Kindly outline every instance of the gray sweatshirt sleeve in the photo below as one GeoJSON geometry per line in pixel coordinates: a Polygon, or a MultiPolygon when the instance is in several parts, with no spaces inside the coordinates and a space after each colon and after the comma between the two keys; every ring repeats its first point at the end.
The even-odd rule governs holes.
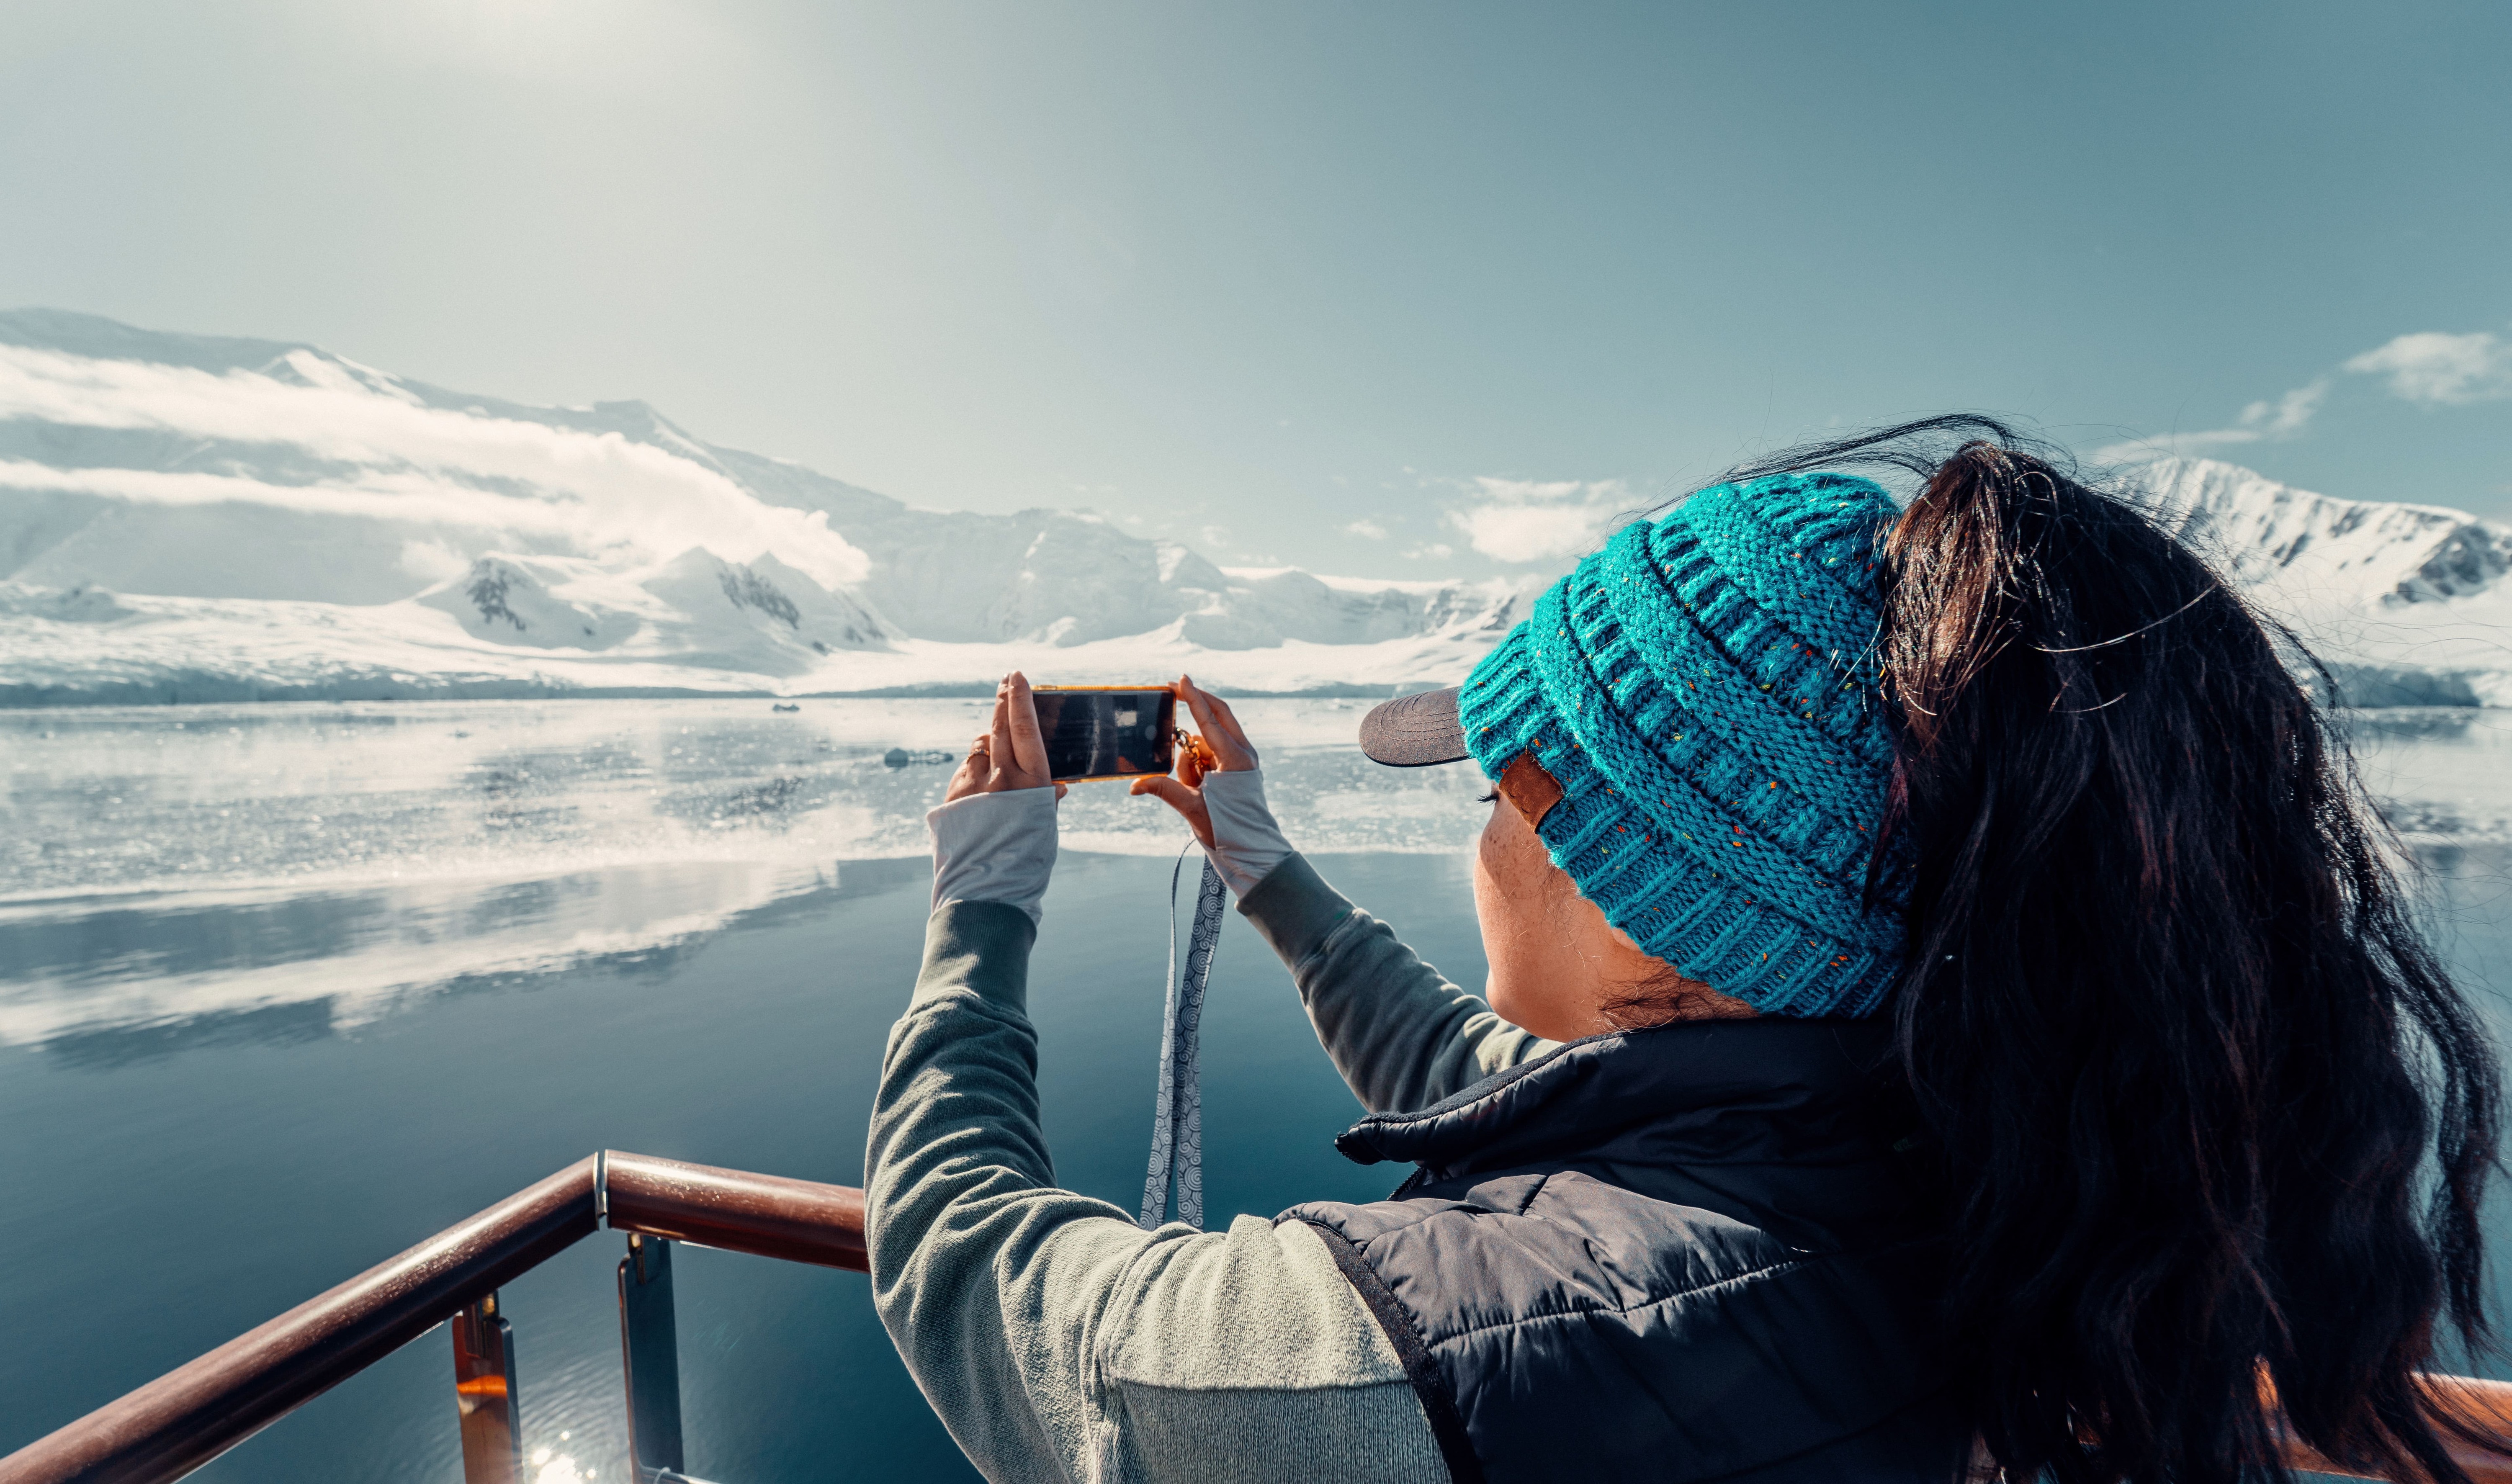
{"type": "Polygon", "coordinates": [[[877,1310],[918,1385],[967,1457],[991,1479],[1236,1484],[1318,1475],[1393,1484],[1434,1484],[1447,1478],[1433,1436],[1392,1346],[1311,1228],[1239,1216],[1225,1232],[1197,1232],[1178,1223],[1146,1232],[1113,1204],[1055,1188],[1035,1094],[1036,1035],[1026,1013],[1026,964],[1037,927],[1026,911],[992,901],[951,901],[933,913],[915,996],[888,1037],[866,1153],[870,1262],[877,1310]]]}
{"type": "Polygon", "coordinates": [[[1483,1000],[1447,980],[1397,939],[1387,924],[1355,907],[1327,884],[1303,856],[1293,853],[1242,898],[1239,908],[1288,966],[1317,1036],[1355,1096],[1370,1113],[1424,1109],[1477,1080],[1552,1049],[1556,1044],[1500,1019],[1483,1000]]]}

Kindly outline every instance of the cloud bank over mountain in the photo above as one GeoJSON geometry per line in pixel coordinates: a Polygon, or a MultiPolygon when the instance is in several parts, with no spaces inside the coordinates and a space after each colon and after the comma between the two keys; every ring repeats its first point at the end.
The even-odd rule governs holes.
{"type": "Polygon", "coordinates": [[[984,684],[1014,664],[1068,681],[1156,680],[1188,666],[1243,690],[1378,689],[1444,681],[1513,623],[1524,594],[1510,582],[1371,582],[1282,568],[1220,568],[1185,545],[1140,539],[1090,514],[1041,509],[1001,516],[920,510],[788,462],[703,443],[640,402],[541,409],[427,386],[299,344],[158,333],[60,311],[0,313],[0,692],[25,700],[609,690],[855,691],[984,684]]]}
{"type": "Polygon", "coordinates": [[[1444,520],[1463,534],[1472,549],[1499,562],[1554,564],[1564,568],[1614,529],[1652,503],[1622,481],[1539,481],[1482,477],[1465,483],[1463,503],[1449,511],[1444,520]]]}

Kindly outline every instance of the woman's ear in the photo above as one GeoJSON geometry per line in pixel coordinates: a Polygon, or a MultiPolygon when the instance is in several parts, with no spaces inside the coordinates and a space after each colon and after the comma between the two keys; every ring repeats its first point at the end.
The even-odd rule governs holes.
{"type": "Polygon", "coordinates": [[[1531,752],[1521,752],[1507,764],[1495,785],[1496,790],[1518,811],[1532,829],[1539,827],[1545,815],[1564,796],[1561,786],[1534,758],[1531,752]]]}

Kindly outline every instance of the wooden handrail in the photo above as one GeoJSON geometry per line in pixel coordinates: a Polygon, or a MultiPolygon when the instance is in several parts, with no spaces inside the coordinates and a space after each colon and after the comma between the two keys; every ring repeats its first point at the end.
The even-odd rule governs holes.
{"type": "Polygon", "coordinates": [[[863,1192],[859,1190],[606,1151],[608,1221],[610,1228],[776,1259],[867,1272],[863,1192]]]}
{"type": "MultiPolygon", "coordinates": [[[[155,1484],[179,1478],[603,1226],[694,1244],[855,1271],[868,1271],[862,1191],[607,1150],[587,1157],[1,1460],[0,1484],[155,1484]]],[[[2498,1435],[2512,1436],[2512,1384],[2437,1375],[2427,1379],[2437,1404],[2498,1435]]],[[[2512,1484],[2512,1458],[2454,1442],[2453,1455],[2477,1484],[2512,1484]]],[[[2347,1474],[2291,1436],[2285,1458],[2295,1468],[2347,1474]]]]}
{"type": "Polygon", "coordinates": [[[596,1230],[593,1158],[588,1157],[228,1342],[0,1461],[0,1484],[174,1480],[207,1463],[323,1391],[434,1327],[473,1299],[515,1277],[596,1230]]]}
{"type": "Polygon", "coordinates": [[[850,1189],[608,1151],[583,1159],[0,1460],[0,1484],[155,1484],[179,1478],[597,1230],[606,1200],[609,1227],[763,1256],[865,1271],[862,1191],[850,1189]]]}

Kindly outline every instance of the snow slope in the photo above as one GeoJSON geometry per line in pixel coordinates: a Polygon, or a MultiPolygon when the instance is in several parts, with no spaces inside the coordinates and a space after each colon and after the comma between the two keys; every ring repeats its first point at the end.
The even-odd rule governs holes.
{"type": "Polygon", "coordinates": [[[2512,705],[2512,527],[2444,507],[2338,499],[2280,485],[2247,469],[2214,460],[2168,458],[2138,472],[2164,522],[2229,574],[2263,610],[2286,622],[2333,672],[2346,700],[2363,705],[2512,705]]]}
{"type": "Polygon", "coordinates": [[[1186,547],[1137,538],[1089,514],[1040,509],[1001,516],[918,510],[792,463],[703,444],[641,402],[534,408],[427,386],[299,344],[151,332],[90,316],[30,309],[0,315],[0,697],[21,702],[662,690],[846,691],[984,684],[1014,664],[1062,681],[1148,680],[1187,667],[1238,689],[1381,688],[1452,680],[1515,619],[1523,596],[1510,583],[1371,583],[1281,570],[1228,573],[1186,547]]]}

